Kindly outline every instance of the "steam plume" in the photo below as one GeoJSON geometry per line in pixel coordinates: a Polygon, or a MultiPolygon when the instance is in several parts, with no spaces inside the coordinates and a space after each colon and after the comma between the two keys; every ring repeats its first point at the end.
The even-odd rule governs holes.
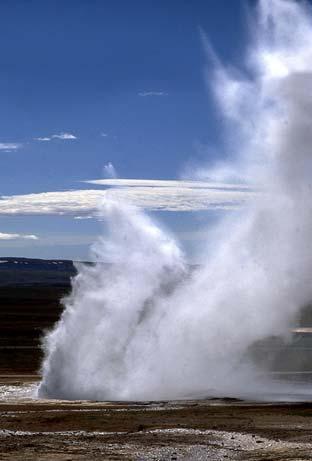
{"type": "Polygon", "coordinates": [[[300,307],[312,300],[312,255],[310,249],[312,230],[311,177],[312,165],[312,26],[310,9],[303,3],[278,0],[263,0],[258,4],[253,45],[246,55],[245,74],[226,70],[217,61],[209,82],[224,117],[227,143],[237,151],[233,162],[205,175],[221,178],[236,175],[250,183],[260,185],[266,190],[251,205],[234,216],[226,217],[215,231],[214,252],[207,257],[205,265],[191,274],[187,274],[184,258],[176,243],[141,211],[126,205],[107,201],[102,210],[110,230],[108,239],[99,239],[93,249],[97,263],[94,267],[82,266],[73,283],[73,291],[65,303],[66,309],[55,329],[46,337],[46,355],[43,367],[43,379],[39,392],[41,396],[100,399],[145,399],[176,398],[217,388],[221,393],[242,387],[251,371],[250,365],[243,361],[247,348],[256,341],[271,335],[285,335],[300,307]],[[115,261],[104,271],[103,260],[115,261]]]}

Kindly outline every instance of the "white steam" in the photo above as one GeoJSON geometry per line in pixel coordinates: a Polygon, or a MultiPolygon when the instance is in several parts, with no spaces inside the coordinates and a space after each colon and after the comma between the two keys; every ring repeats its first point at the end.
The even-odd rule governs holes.
{"type": "MultiPolygon", "coordinates": [[[[279,0],[262,0],[258,6],[253,45],[246,59],[246,76],[228,71],[217,64],[210,82],[225,119],[228,146],[237,151],[235,163],[226,168],[222,166],[223,175],[237,175],[254,184],[260,184],[268,191],[239,214],[225,218],[215,231],[214,253],[208,257],[204,266],[189,275],[178,245],[139,210],[116,202],[106,202],[102,207],[109,229],[109,238],[100,239],[94,247],[96,266],[82,266],[73,283],[72,293],[66,301],[64,314],[54,330],[46,338],[46,355],[43,367],[43,378],[39,391],[40,396],[68,398],[109,399],[144,399],[177,398],[217,389],[220,394],[241,388],[251,375],[252,366],[244,361],[246,351],[255,341],[273,335],[285,335],[300,307],[312,300],[312,254],[310,247],[312,232],[311,174],[312,170],[312,25],[310,10],[303,4],[279,0]],[[112,266],[104,266],[101,261],[115,261],[112,266]]],[[[221,173],[216,169],[212,174],[220,177],[221,173]]]]}
{"type": "Polygon", "coordinates": [[[116,170],[114,166],[111,162],[108,162],[104,167],[104,173],[105,177],[114,179],[117,178],[117,174],[116,170]]]}

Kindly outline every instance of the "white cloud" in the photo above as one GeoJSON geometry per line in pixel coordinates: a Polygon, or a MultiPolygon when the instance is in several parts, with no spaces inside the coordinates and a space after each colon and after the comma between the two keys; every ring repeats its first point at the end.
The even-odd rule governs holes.
{"type": "Polygon", "coordinates": [[[149,210],[162,211],[196,211],[212,209],[221,209],[225,210],[238,208],[247,202],[255,198],[260,193],[235,186],[205,183],[197,183],[193,181],[122,180],[112,179],[98,180],[104,185],[123,183],[124,187],[115,187],[102,190],[80,190],[9,196],[0,197],[0,215],[52,214],[57,215],[88,216],[97,214],[98,205],[107,198],[113,198],[121,201],[125,201],[149,210]]]}
{"type": "Polygon", "coordinates": [[[163,91],[143,91],[138,93],[138,96],[144,97],[153,96],[166,96],[169,94],[163,91]]]}
{"type": "Polygon", "coordinates": [[[98,201],[102,198],[104,191],[94,190],[77,190],[73,191],[49,192],[34,194],[7,196],[0,197],[0,215],[34,215],[38,214],[79,215],[90,214],[90,212],[96,212],[98,201]]]}
{"type": "Polygon", "coordinates": [[[108,137],[108,134],[103,132],[101,134],[102,137],[108,137]]]}
{"type": "Polygon", "coordinates": [[[49,136],[37,137],[34,138],[35,141],[43,142],[47,142],[53,140],[53,139],[68,140],[74,140],[78,138],[73,134],[68,132],[62,132],[62,133],[50,135],[49,136]]]}
{"type": "Polygon", "coordinates": [[[73,140],[78,138],[74,135],[74,134],[66,132],[63,132],[59,134],[55,134],[50,137],[52,138],[64,140],[73,140]]]}
{"type": "Polygon", "coordinates": [[[1,233],[0,231],[0,240],[14,240],[19,239],[34,240],[38,240],[38,238],[36,235],[30,234],[26,234],[8,233],[1,233]]]}
{"type": "Polygon", "coordinates": [[[251,190],[250,186],[243,184],[232,183],[218,182],[206,181],[184,180],[169,180],[147,179],[127,179],[110,178],[106,179],[98,179],[82,181],[86,183],[106,186],[129,187],[170,187],[179,188],[183,187],[192,188],[217,189],[249,190],[251,190]]]}
{"type": "Polygon", "coordinates": [[[11,142],[3,143],[1,141],[0,146],[0,150],[7,152],[9,152],[15,150],[16,150],[22,147],[22,144],[20,143],[13,143],[11,142]]]}

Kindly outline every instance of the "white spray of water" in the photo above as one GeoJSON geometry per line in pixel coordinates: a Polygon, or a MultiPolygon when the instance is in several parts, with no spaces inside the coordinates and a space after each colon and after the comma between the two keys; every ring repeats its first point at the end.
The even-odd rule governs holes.
{"type": "Polygon", "coordinates": [[[108,162],[104,167],[104,176],[108,178],[113,178],[111,179],[117,178],[117,174],[116,170],[114,166],[111,162],[108,162]]]}
{"type": "Polygon", "coordinates": [[[246,210],[224,219],[216,231],[215,250],[203,266],[190,275],[187,271],[183,256],[176,243],[141,211],[123,204],[106,202],[101,209],[109,227],[109,235],[94,245],[95,266],[82,266],[73,283],[72,293],[65,303],[66,309],[55,329],[45,338],[46,354],[43,366],[43,378],[39,391],[40,396],[65,398],[112,399],[144,399],[177,398],[216,388],[220,394],[242,387],[252,369],[242,361],[247,348],[256,341],[271,335],[285,335],[299,308],[312,299],[312,251],[310,245],[312,230],[311,178],[312,168],[312,13],[306,5],[283,0],[262,0],[258,6],[253,45],[247,60],[247,77],[228,71],[216,63],[214,75],[210,77],[215,95],[227,122],[229,144],[239,152],[230,168],[221,170],[232,176],[235,172],[267,190],[246,210]],[[104,268],[103,260],[114,261],[113,265],[104,268]]]}

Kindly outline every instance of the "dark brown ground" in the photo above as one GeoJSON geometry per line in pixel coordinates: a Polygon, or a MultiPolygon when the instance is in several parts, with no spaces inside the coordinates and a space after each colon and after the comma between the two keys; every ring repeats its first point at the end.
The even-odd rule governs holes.
{"type": "MultiPolygon", "coordinates": [[[[312,403],[298,404],[262,404],[248,403],[232,400],[216,400],[124,403],[47,401],[18,399],[0,402],[0,416],[1,460],[180,460],[312,460],[312,403]]],[[[23,383],[29,382],[31,378],[1,377],[2,385],[15,384],[18,388],[23,383]]]]}
{"type": "MultiPolygon", "coordinates": [[[[0,460],[34,461],[39,460],[198,460],[312,460],[312,403],[296,404],[268,404],[246,403],[229,399],[193,401],[126,403],[43,401],[10,396],[0,399],[0,460]]],[[[63,287],[24,287],[20,288],[0,288],[0,397],[8,389],[18,392],[24,386],[39,380],[39,376],[35,375],[40,363],[40,350],[38,346],[43,330],[50,327],[59,317],[61,310],[58,299],[68,290],[63,287]]]]}

